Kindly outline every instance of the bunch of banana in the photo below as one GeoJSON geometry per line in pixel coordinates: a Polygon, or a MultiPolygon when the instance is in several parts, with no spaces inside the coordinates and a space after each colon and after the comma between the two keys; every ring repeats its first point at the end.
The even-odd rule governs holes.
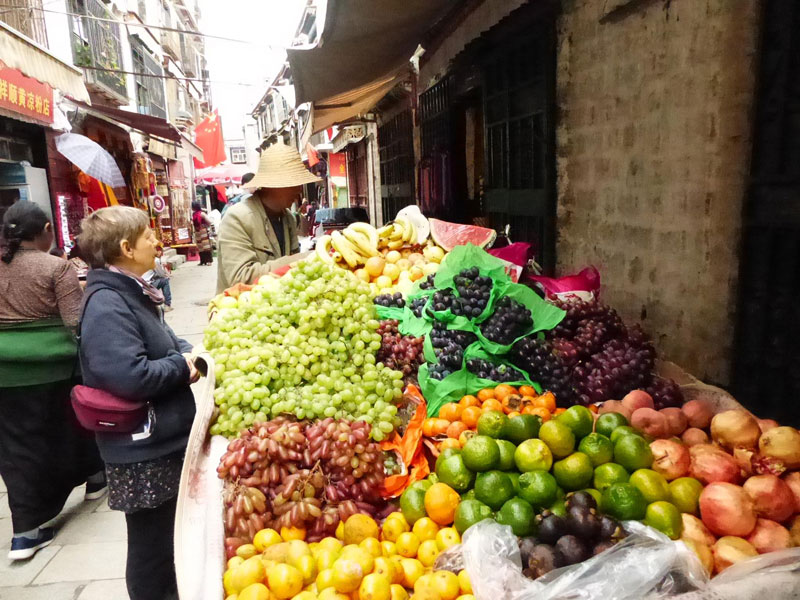
{"type": "Polygon", "coordinates": [[[379,255],[378,248],[379,237],[375,228],[368,224],[359,222],[350,225],[342,231],[334,231],[329,235],[324,235],[317,241],[316,250],[319,257],[325,262],[332,263],[344,260],[349,268],[354,269],[366,263],[367,259],[379,255]]]}
{"type": "Polygon", "coordinates": [[[391,250],[397,250],[408,245],[412,245],[417,243],[417,233],[416,228],[411,220],[403,216],[399,216],[393,221],[377,230],[379,238],[378,246],[381,248],[388,248],[391,250]]]}

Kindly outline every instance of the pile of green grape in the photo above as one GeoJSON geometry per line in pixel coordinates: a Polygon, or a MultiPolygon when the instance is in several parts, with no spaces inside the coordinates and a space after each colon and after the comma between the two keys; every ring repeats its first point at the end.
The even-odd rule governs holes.
{"type": "Polygon", "coordinates": [[[371,436],[377,441],[384,439],[398,424],[396,401],[402,396],[403,374],[377,362],[375,356],[381,345],[379,326],[368,285],[355,277],[350,271],[313,259],[302,262],[271,286],[258,286],[240,298],[238,307],[221,309],[206,329],[204,343],[216,362],[217,387],[214,393],[219,413],[210,433],[233,437],[242,429],[287,413],[309,420],[329,418],[367,421],[372,425],[371,436]]]}

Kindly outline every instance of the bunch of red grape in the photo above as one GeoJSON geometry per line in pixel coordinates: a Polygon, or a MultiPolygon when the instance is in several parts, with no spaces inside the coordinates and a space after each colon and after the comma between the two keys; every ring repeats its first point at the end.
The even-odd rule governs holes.
{"type": "Polygon", "coordinates": [[[377,331],[381,336],[381,346],[376,355],[376,359],[387,367],[402,372],[406,381],[415,382],[420,365],[424,362],[423,348],[424,338],[420,337],[404,336],[399,333],[397,320],[386,320],[381,321],[377,331]]]}
{"type": "Polygon", "coordinates": [[[353,422],[329,418],[314,424],[280,417],[268,422],[255,424],[249,429],[242,431],[240,437],[231,441],[217,468],[219,477],[226,481],[224,500],[225,510],[226,547],[228,551],[251,540],[257,531],[266,527],[277,529],[290,526],[308,528],[307,540],[314,541],[333,534],[339,522],[358,512],[374,515],[386,505],[380,494],[384,478],[383,455],[380,445],[370,439],[371,424],[361,421],[353,422]]]}

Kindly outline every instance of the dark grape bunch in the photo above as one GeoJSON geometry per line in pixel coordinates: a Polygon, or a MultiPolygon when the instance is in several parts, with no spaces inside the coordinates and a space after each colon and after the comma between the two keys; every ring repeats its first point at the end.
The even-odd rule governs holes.
{"type": "Polygon", "coordinates": [[[466,365],[468,370],[472,373],[483,379],[488,379],[500,383],[509,383],[523,380],[524,378],[521,372],[510,366],[502,364],[496,365],[483,359],[468,359],[466,365]]]}
{"type": "Polygon", "coordinates": [[[513,345],[509,355],[513,364],[527,372],[532,379],[542,385],[544,389],[552,392],[556,397],[560,406],[569,406],[575,402],[576,394],[573,383],[571,366],[561,355],[555,344],[538,338],[535,334],[518,341],[513,345]]]}
{"type": "Polygon", "coordinates": [[[434,284],[435,274],[429,274],[424,280],[420,282],[419,288],[422,290],[434,289],[434,284]]]}
{"type": "Polygon", "coordinates": [[[451,289],[437,290],[432,296],[431,301],[431,307],[434,311],[441,312],[454,307],[456,301],[456,297],[453,293],[451,289]]]}
{"type": "Polygon", "coordinates": [[[376,355],[377,360],[392,369],[401,371],[405,379],[415,382],[417,377],[419,366],[424,362],[423,347],[424,337],[403,336],[399,333],[397,320],[382,320],[377,331],[382,336],[381,346],[376,355]]]}
{"type": "Polygon", "coordinates": [[[682,392],[678,384],[673,380],[654,376],[649,384],[643,388],[651,395],[654,400],[654,404],[659,408],[674,407],[678,407],[682,406],[684,399],[682,392]]]}
{"type": "Polygon", "coordinates": [[[382,294],[377,296],[373,301],[374,304],[386,307],[390,307],[405,308],[405,302],[402,293],[398,292],[392,294],[382,294]]]}
{"type": "Polygon", "coordinates": [[[512,343],[516,338],[528,331],[533,326],[533,322],[530,310],[512,298],[505,295],[495,305],[493,314],[481,324],[481,331],[488,340],[504,345],[512,343]]]}
{"type": "Polygon", "coordinates": [[[481,276],[478,267],[474,267],[462,270],[453,280],[459,297],[452,309],[453,314],[474,318],[480,316],[488,304],[490,299],[493,282],[491,278],[481,276]]]}
{"type": "Polygon", "coordinates": [[[416,317],[421,318],[426,305],[427,305],[429,298],[427,297],[420,297],[415,299],[411,303],[411,311],[416,317]]]}
{"type": "MultiPolygon", "coordinates": [[[[431,364],[429,367],[429,377],[436,380],[442,380],[446,377],[450,375],[455,371],[441,362],[436,364],[431,364]]],[[[460,364],[459,367],[455,369],[456,371],[460,369],[460,364]]]]}
{"type": "Polygon", "coordinates": [[[460,370],[462,366],[464,353],[467,347],[478,339],[472,332],[456,330],[448,330],[446,324],[435,321],[429,334],[433,348],[438,360],[438,364],[430,368],[429,375],[436,379],[442,379],[453,372],[460,370]]]}

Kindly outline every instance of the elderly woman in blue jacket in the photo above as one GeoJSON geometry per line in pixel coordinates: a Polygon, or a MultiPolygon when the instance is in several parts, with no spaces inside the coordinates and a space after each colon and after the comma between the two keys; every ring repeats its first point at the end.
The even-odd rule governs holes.
{"type": "Polygon", "coordinates": [[[97,433],[97,443],[106,465],[110,508],[125,512],[128,535],[126,579],[131,600],[170,598],[176,594],[173,552],[173,530],[181,468],[195,409],[190,384],[199,377],[190,355],[191,345],[176,337],[164,320],[163,295],[141,277],[154,266],[158,243],[145,213],[135,208],[117,206],[97,210],[82,221],[79,242],[83,257],[93,268],[88,274],[80,332],[80,356],[85,385],[134,401],[149,401],[149,415],[139,428],[130,433],[97,433]]]}

